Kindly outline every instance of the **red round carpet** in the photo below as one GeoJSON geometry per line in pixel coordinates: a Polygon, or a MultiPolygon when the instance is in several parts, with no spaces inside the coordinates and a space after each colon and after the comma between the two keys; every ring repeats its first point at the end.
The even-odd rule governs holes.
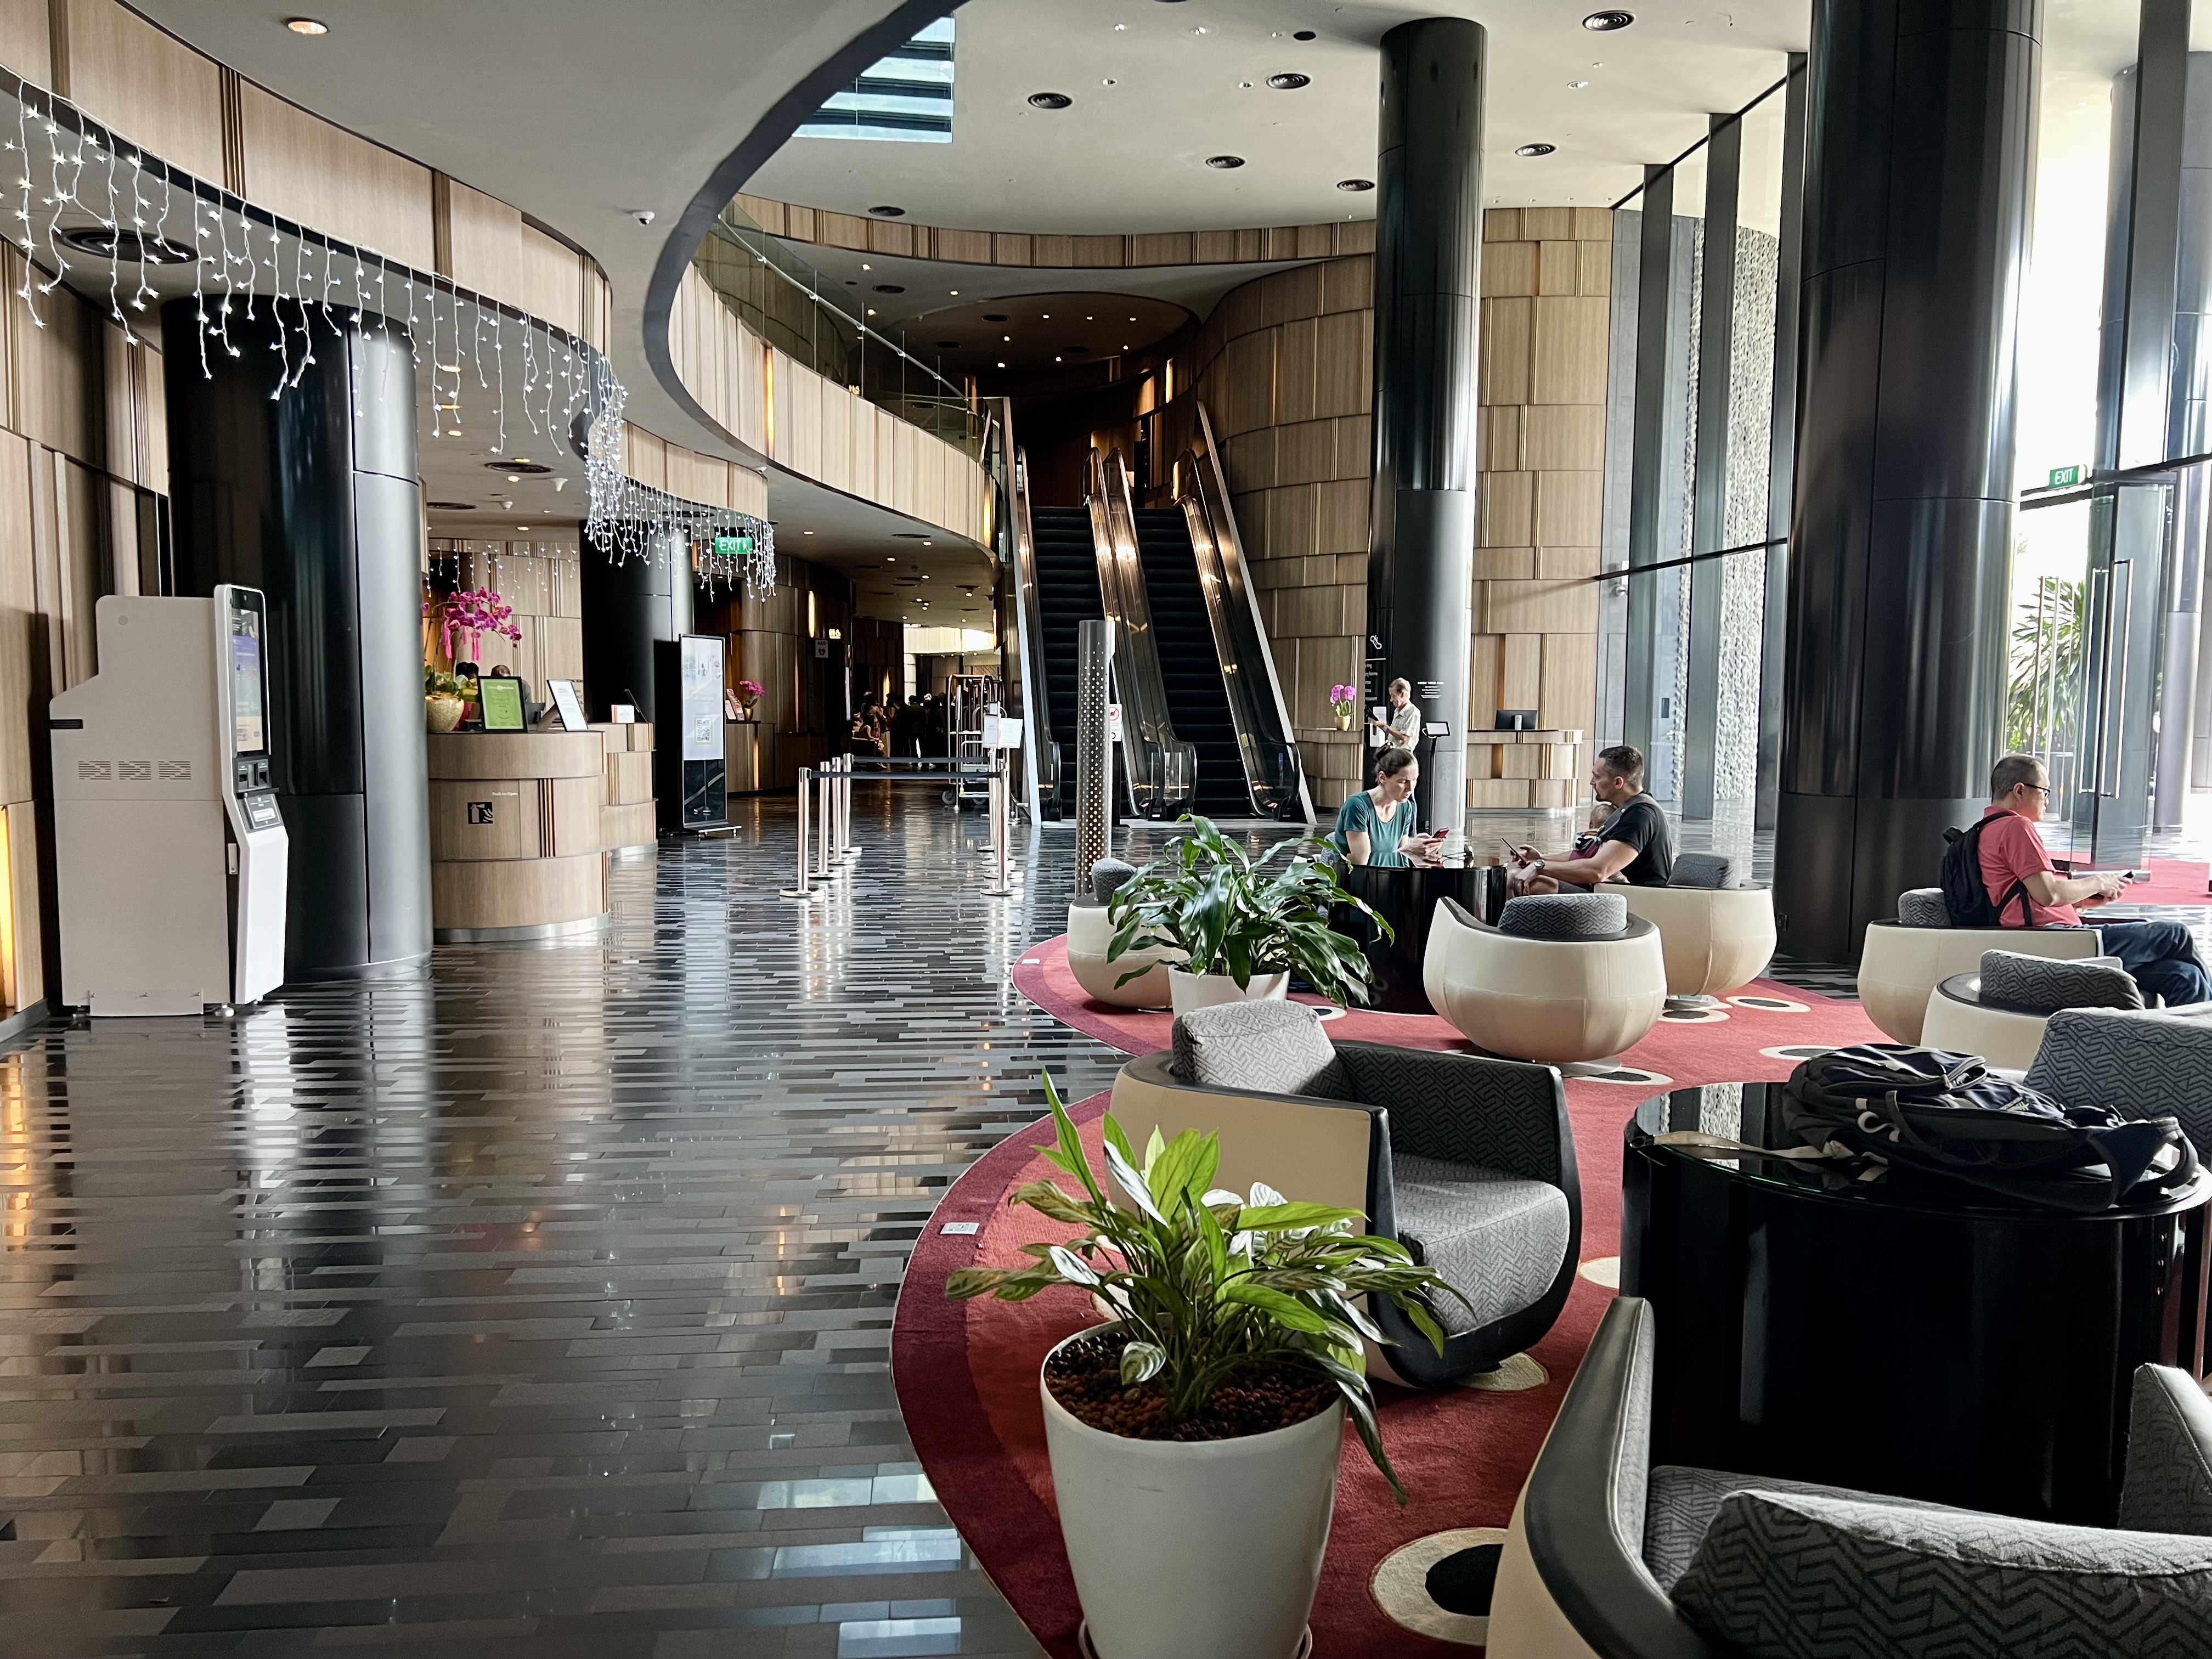
{"type": "MultiPolygon", "coordinates": [[[[969,1263],[1012,1264],[1022,1244],[1056,1231],[1032,1212],[1007,1210],[1006,1196],[1022,1182],[1055,1176],[1039,1152],[1052,1140],[1048,1122],[1018,1131],[953,1183],[915,1247],[897,1304],[891,1351],[895,1385],[913,1443],[941,1504],[983,1566],[1042,1644],[1059,1659],[1074,1659],[1079,1613],[1056,1522],[1036,1389],[1042,1355],[1060,1338],[1097,1320],[1087,1301],[1072,1291],[1048,1291],[1029,1304],[948,1303],[942,1293],[949,1273],[969,1263]]],[[[1380,1386],[1382,1431],[1412,1501],[1401,1510],[1355,1439],[1348,1438],[1336,1513],[1312,1621],[1316,1659],[1412,1659],[1474,1651],[1395,1624],[1369,1589],[1376,1566],[1400,1546],[1447,1529],[1503,1527],[1612,1290],[1584,1277],[1555,1328],[1530,1352],[1548,1378],[1521,1393],[1455,1388],[1422,1392],[1380,1386]]],[[[1618,1083],[1570,1078],[1567,1088],[1583,1192],[1583,1255],[1587,1263],[1618,1255],[1621,1129],[1638,1102],[1668,1086],[1784,1078],[1796,1062],[1785,1050],[1881,1039],[1858,1007],[1760,981],[1736,995],[1776,1006],[1729,1005],[1725,1019],[1660,1025],[1624,1060],[1648,1077],[1618,1083]]],[[[1095,1005],[1066,972],[1064,939],[1031,947],[1013,972],[1017,988],[1065,1023],[1133,1054],[1166,1047],[1170,1018],[1095,1005]]],[[[1437,1048],[1468,1047],[1441,1018],[1353,1012],[1329,1024],[1334,1037],[1437,1048]]],[[[1108,1097],[1100,1094],[1072,1109],[1095,1153],[1108,1097]]]]}

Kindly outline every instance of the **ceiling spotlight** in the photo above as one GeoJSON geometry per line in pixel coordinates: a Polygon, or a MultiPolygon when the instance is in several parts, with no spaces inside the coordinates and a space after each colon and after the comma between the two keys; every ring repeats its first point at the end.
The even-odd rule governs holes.
{"type": "Polygon", "coordinates": [[[1095,320],[1095,316],[1086,315],[1085,319],[1087,321],[1095,320]]]}
{"type": "Polygon", "coordinates": [[[1040,92],[1029,95],[1027,101],[1031,106],[1043,110],[1057,111],[1069,107],[1074,100],[1067,94],[1056,92],[1040,92]]]}
{"type": "Polygon", "coordinates": [[[1231,155],[1218,155],[1206,158],[1205,165],[1211,168],[1224,170],[1231,170],[1243,167],[1246,163],[1244,158],[1231,155]]]}
{"type": "Polygon", "coordinates": [[[996,367],[1000,369],[1004,369],[1007,368],[1007,364],[1002,361],[996,363],[996,367]]]}
{"type": "Polygon", "coordinates": [[[1316,38],[1316,31],[1309,29],[1295,31],[1291,38],[1301,42],[1310,41],[1316,38]]]}
{"type": "Polygon", "coordinates": [[[1050,313],[1042,313],[1041,318],[1042,320],[1050,320],[1050,313]]]}
{"type": "Polygon", "coordinates": [[[885,562],[896,562],[896,556],[886,556],[885,562]]]}
{"type": "Polygon", "coordinates": [[[1586,80],[1575,80],[1567,83],[1570,89],[1583,89],[1587,88],[1590,83],[1586,80]]]}
{"type": "Polygon", "coordinates": [[[1310,76],[1292,71],[1272,75],[1267,79],[1269,88],[1280,90],[1292,90],[1303,88],[1310,83],[1310,76]]]}
{"type": "Polygon", "coordinates": [[[1613,32],[1632,26],[1635,20],[1633,14],[1623,10],[1607,9],[1591,13],[1582,19],[1583,27],[1592,32],[1613,32]]]}
{"type": "Polygon", "coordinates": [[[1009,335],[1002,336],[1002,343],[1011,343],[1012,337],[1009,335]]]}
{"type": "Polygon", "coordinates": [[[1117,84],[1116,77],[1108,76],[1102,79],[1101,83],[1103,87],[1111,88],[1117,84]]]}
{"type": "Polygon", "coordinates": [[[813,536],[816,532],[811,529],[802,529],[801,532],[803,536],[813,536]]]}
{"type": "Polygon", "coordinates": [[[1556,147],[1548,143],[1537,143],[1526,144],[1517,147],[1514,153],[1517,157],[1539,157],[1554,153],[1556,147]]]}
{"type": "Polygon", "coordinates": [[[450,374],[459,374],[461,367],[459,363],[451,364],[439,363],[436,366],[441,372],[450,374]]]}
{"type": "Polygon", "coordinates": [[[510,483],[516,483],[521,481],[520,475],[510,474],[507,476],[507,482],[510,483]]]}
{"type": "Polygon", "coordinates": [[[893,219],[904,216],[907,210],[901,207],[888,204],[871,206],[866,211],[872,216],[893,219]]]}
{"type": "Polygon", "coordinates": [[[1375,188],[1375,182],[1370,179],[1354,178],[1339,180],[1334,187],[1340,191],[1353,193],[1370,191],[1375,188]]]}
{"type": "Polygon", "coordinates": [[[287,19],[284,25],[291,33],[307,37],[319,37],[329,33],[328,25],[314,19],[302,16],[287,19]]]}
{"type": "Polygon", "coordinates": [[[876,309],[872,307],[868,307],[866,313],[867,316],[872,317],[878,314],[876,309]]]}

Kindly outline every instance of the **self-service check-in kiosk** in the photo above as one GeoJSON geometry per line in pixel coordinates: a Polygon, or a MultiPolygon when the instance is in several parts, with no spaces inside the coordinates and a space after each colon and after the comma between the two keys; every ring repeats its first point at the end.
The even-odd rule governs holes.
{"type": "Polygon", "coordinates": [[[254,1003],[283,979],[289,844],[270,779],[265,599],[252,588],[222,585],[211,599],[104,596],[95,607],[99,674],[51,700],[63,1001],[99,1015],[200,1014],[210,1005],[254,1003]]]}

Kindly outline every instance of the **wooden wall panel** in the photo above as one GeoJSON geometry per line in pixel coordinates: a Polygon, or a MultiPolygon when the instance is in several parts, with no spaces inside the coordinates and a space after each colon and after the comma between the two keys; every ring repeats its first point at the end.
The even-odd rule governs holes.
{"type": "Polygon", "coordinates": [[[434,266],[431,170],[337,128],[249,83],[241,88],[241,122],[246,161],[246,196],[256,204],[337,238],[380,252],[427,272],[434,266]]]}
{"type": "Polygon", "coordinates": [[[448,180],[446,190],[450,277],[457,283],[489,296],[527,308],[522,277],[521,215],[517,209],[455,180],[448,180]]]}
{"type": "Polygon", "coordinates": [[[92,309],[60,289],[39,300],[45,326],[26,326],[12,291],[21,280],[21,258],[11,247],[4,262],[9,293],[2,296],[9,311],[15,426],[24,435],[89,463],[105,463],[107,436],[104,403],[106,380],[101,323],[92,309]]]}
{"type": "Polygon", "coordinates": [[[575,252],[555,239],[526,224],[518,224],[514,302],[532,314],[580,336],[583,333],[584,263],[575,252]]]}
{"type": "Polygon", "coordinates": [[[31,459],[34,447],[13,432],[0,431],[0,802],[27,802],[33,796],[32,744],[34,732],[43,736],[46,686],[45,622],[40,612],[32,519],[31,459]]]}
{"type": "Polygon", "coordinates": [[[34,85],[51,88],[54,87],[49,47],[51,8],[50,0],[0,0],[0,63],[34,85]]]}
{"type": "Polygon", "coordinates": [[[55,11],[67,19],[68,96],[96,120],[205,180],[221,181],[224,177],[219,67],[112,0],[68,0],[55,11]]]}

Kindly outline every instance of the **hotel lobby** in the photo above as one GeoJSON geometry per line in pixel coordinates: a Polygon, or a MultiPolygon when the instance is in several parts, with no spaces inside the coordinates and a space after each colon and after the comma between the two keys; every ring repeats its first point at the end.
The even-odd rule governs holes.
{"type": "Polygon", "coordinates": [[[846,0],[275,9],[220,0],[0,0],[0,1656],[404,1658],[1696,1659],[2212,1654],[2212,16],[2184,0],[1764,0],[1656,10],[1375,0],[846,0]]]}

